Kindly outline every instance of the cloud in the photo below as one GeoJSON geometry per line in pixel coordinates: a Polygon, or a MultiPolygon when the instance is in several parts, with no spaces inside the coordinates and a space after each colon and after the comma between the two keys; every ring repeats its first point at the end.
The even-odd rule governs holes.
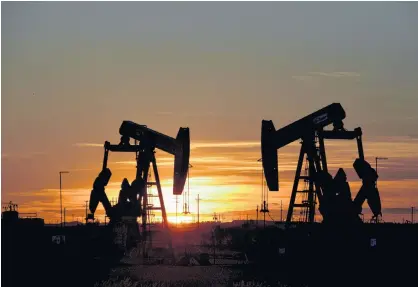
{"type": "Polygon", "coordinates": [[[384,208],[382,209],[382,213],[393,214],[398,214],[407,215],[411,214],[411,208],[402,208],[397,207],[393,208],[384,208]]]}
{"type": "Polygon", "coordinates": [[[77,143],[72,146],[81,147],[102,147],[103,149],[104,144],[103,146],[103,142],[102,144],[94,143],[77,143]]]}
{"type": "Polygon", "coordinates": [[[224,147],[231,148],[239,148],[246,147],[250,148],[255,147],[260,147],[261,143],[258,141],[249,141],[247,142],[196,142],[191,144],[191,149],[204,148],[226,148],[224,147]]]}
{"type": "MultiPolygon", "coordinates": [[[[221,164],[227,164],[231,165],[232,164],[236,166],[242,167],[244,165],[256,166],[261,167],[260,163],[257,162],[251,158],[236,159],[230,156],[194,156],[190,161],[191,164],[195,164],[195,163],[211,165],[216,164],[220,165],[221,164]]],[[[170,158],[166,157],[157,157],[156,159],[158,165],[167,165],[169,166],[174,164],[174,156],[170,158]]],[[[136,165],[136,161],[116,161],[111,164],[130,165],[136,165]]]]}
{"type": "MultiPolygon", "coordinates": [[[[202,142],[192,140],[191,145],[191,149],[198,149],[221,148],[230,148],[234,149],[245,148],[260,148],[262,142],[258,141],[223,141],[215,142],[217,141],[206,142],[202,141],[202,142]]],[[[382,148],[387,146],[391,146],[395,142],[399,144],[398,149],[399,147],[410,149],[408,148],[416,145],[415,139],[417,139],[418,135],[414,134],[404,137],[391,137],[377,138],[373,140],[363,142],[368,145],[373,145],[373,148],[382,148]],[[404,141],[409,140],[409,143],[404,141]]],[[[352,142],[338,141],[334,141],[330,140],[326,142],[326,146],[332,146],[341,148],[346,147],[347,151],[355,150],[355,145],[354,148],[352,142]]],[[[77,143],[72,146],[81,147],[99,147],[103,148],[103,143],[77,143]]],[[[296,142],[289,144],[286,148],[290,147],[294,147],[299,148],[300,145],[296,142]]],[[[7,154],[2,154],[2,157],[8,157],[12,155],[5,153],[7,154]]],[[[43,153],[31,153],[34,154],[45,154],[43,153]]],[[[228,151],[228,155],[232,153],[228,151]]]]}
{"type": "Polygon", "coordinates": [[[221,114],[210,111],[201,112],[195,113],[184,112],[180,113],[176,113],[169,111],[160,111],[155,113],[158,115],[168,116],[175,115],[179,115],[185,117],[211,117],[218,116],[216,117],[222,116],[221,114]]]}
{"type": "MultiPolygon", "coordinates": [[[[136,161],[116,161],[118,162],[113,162],[108,165],[110,165],[115,164],[125,166],[136,166],[136,161]]],[[[174,158],[172,162],[168,162],[164,161],[160,162],[158,158],[157,161],[157,166],[159,167],[174,166],[174,158]]],[[[115,169],[118,170],[119,170],[119,168],[115,169]]]]}
{"type": "Polygon", "coordinates": [[[162,115],[172,115],[175,113],[168,111],[160,111],[155,114],[162,115]]]}
{"type": "Polygon", "coordinates": [[[76,169],[67,169],[67,171],[72,172],[76,172],[91,171],[97,171],[100,169],[98,168],[78,168],[76,169]]]}
{"type": "Polygon", "coordinates": [[[360,74],[355,72],[309,72],[308,75],[302,75],[292,76],[292,79],[300,81],[311,81],[315,79],[317,77],[322,77],[337,78],[360,77],[360,74]]]}
{"type": "Polygon", "coordinates": [[[415,140],[418,139],[418,134],[412,134],[408,135],[408,137],[415,140]]]}
{"type": "MultiPolygon", "coordinates": [[[[35,190],[37,191],[24,192],[14,195],[22,198],[39,197],[47,197],[51,199],[59,195],[60,189],[50,188],[45,188],[47,189],[35,190]]],[[[87,187],[85,188],[69,188],[61,189],[62,194],[65,196],[69,196],[89,194],[88,192],[92,189],[87,187]]]]}
{"type": "Polygon", "coordinates": [[[340,78],[343,77],[360,77],[360,74],[355,72],[329,72],[331,73],[323,72],[311,72],[308,74],[313,75],[328,77],[340,78]]]}
{"type": "Polygon", "coordinates": [[[303,81],[308,81],[313,79],[313,77],[311,76],[292,76],[292,79],[303,81]]]}
{"type": "Polygon", "coordinates": [[[27,159],[32,158],[36,156],[40,156],[48,154],[45,152],[24,152],[22,153],[4,153],[0,156],[3,158],[10,158],[23,159],[27,159]]]}
{"type": "MultiPolygon", "coordinates": [[[[261,143],[258,141],[247,141],[249,142],[243,141],[244,142],[237,141],[239,142],[192,142],[191,145],[191,149],[204,148],[247,148],[260,147],[261,143]]],[[[73,146],[80,147],[101,147],[105,146],[103,144],[95,143],[75,143],[77,144],[73,144],[73,146]]],[[[1,156],[8,155],[6,154],[5,154],[1,156]]]]}

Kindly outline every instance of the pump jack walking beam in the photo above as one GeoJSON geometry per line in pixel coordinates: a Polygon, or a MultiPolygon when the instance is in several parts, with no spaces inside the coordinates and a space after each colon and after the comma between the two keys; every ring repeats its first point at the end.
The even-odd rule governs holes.
{"type": "Polygon", "coordinates": [[[124,121],[121,126],[119,131],[123,138],[128,138],[128,137],[141,142],[145,146],[147,146],[153,149],[159,149],[175,156],[174,167],[174,173],[173,177],[174,181],[173,188],[173,194],[178,195],[182,194],[186,180],[189,166],[190,148],[190,133],[189,128],[180,128],[176,138],[173,138],[150,129],[144,125],[140,125],[130,121],[124,121]]]}

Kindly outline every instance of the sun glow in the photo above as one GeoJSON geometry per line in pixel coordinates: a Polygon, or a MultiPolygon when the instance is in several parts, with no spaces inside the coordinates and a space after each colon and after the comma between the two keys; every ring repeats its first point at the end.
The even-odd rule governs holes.
{"type": "Polygon", "coordinates": [[[195,222],[194,217],[194,216],[190,214],[186,215],[182,214],[178,214],[177,217],[175,215],[171,215],[167,217],[168,222],[172,224],[176,224],[193,223],[195,222]]]}

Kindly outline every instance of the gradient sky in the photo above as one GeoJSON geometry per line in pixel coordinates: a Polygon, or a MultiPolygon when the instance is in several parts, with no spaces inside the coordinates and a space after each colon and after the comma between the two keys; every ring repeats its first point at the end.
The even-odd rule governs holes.
{"type": "MultiPolygon", "coordinates": [[[[391,158],[379,164],[380,184],[385,219],[409,219],[410,206],[418,206],[418,56],[418,5],[414,3],[292,3],[288,2],[242,3],[153,3],[11,2],[2,2],[1,11],[2,184],[2,202],[12,200],[18,203],[23,211],[37,211],[48,220],[56,220],[59,214],[59,170],[70,170],[70,175],[64,175],[64,204],[71,214],[82,217],[84,201],[88,199],[93,181],[100,170],[103,153],[102,145],[105,139],[118,144],[118,130],[122,120],[131,120],[174,137],[180,126],[190,127],[193,148],[191,155],[192,170],[190,183],[192,212],[196,211],[195,196],[201,194],[201,213],[223,212],[234,218],[248,213],[255,218],[255,206],[260,203],[260,143],[261,119],[272,119],[277,129],[334,102],[341,102],[347,113],[346,128],[363,127],[365,156],[374,164],[374,156],[385,156],[391,158]]],[[[298,143],[279,151],[280,193],[270,193],[270,208],[276,218],[281,199],[286,210],[297,159],[298,143]]],[[[133,156],[112,153],[109,166],[113,174],[108,190],[110,197],[117,195],[122,180],[125,176],[131,181],[134,175],[133,156]]],[[[329,160],[334,172],[339,167],[351,168],[356,149],[355,142],[333,142],[327,144],[329,160]]],[[[166,205],[171,217],[175,211],[175,203],[171,188],[172,160],[170,155],[158,151],[157,159],[161,169],[166,205]]],[[[348,169],[353,195],[358,191],[358,178],[348,169]]]]}

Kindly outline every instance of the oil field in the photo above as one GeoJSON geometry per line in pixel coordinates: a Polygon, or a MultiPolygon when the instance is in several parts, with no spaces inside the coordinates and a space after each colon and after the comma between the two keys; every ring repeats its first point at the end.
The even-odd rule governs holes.
{"type": "Polygon", "coordinates": [[[1,285],[7,287],[85,287],[253,286],[320,287],[325,286],[418,287],[418,93],[418,4],[403,2],[353,2],[249,1],[244,3],[221,1],[105,1],[24,2],[2,1],[1,6],[1,189],[2,207],[1,230],[1,285]]]}
{"type": "Polygon", "coordinates": [[[2,215],[3,286],[23,286],[30,284],[55,285],[58,279],[61,286],[85,285],[120,286],[142,284],[137,286],[231,286],[239,284],[268,284],[272,286],[320,286],[328,285],[349,286],[382,286],[390,283],[399,286],[416,286],[418,225],[412,223],[402,224],[381,222],[382,208],[377,184],[378,174],[364,158],[361,127],[351,131],[344,128],[345,111],[341,105],[334,103],[276,131],[272,121],[262,121],[261,146],[263,174],[269,188],[263,191],[264,199],[257,214],[269,213],[266,193],[279,190],[279,169],[277,150],[293,141],[300,141],[301,149],[286,220],[266,225],[266,220],[244,222],[236,227],[217,221],[176,226],[168,222],[155,154],[156,149],[174,155],[173,195],[182,195],[187,180],[190,154],[190,134],[188,128],[180,128],[175,139],[144,126],[125,120],[119,130],[121,141],[117,145],[105,141],[102,170],[94,181],[84,224],[71,227],[47,227],[35,214],[28,218],[19,218],[18,206],[11,202],[5,206],[2,215]],[[328,173],[324,139],[356,140],[359,155],[352,165],[363,183],[355,197],[352,196],[343,168],[333,177],[328,173]],[[131,184],[124,178],[117,202],[111,202],[105,191],[112,174],[107,164],[111,152],[131,152],[136,160],[136,178],[131,184]],[[95,212],[99,204],[103,205],[109,221],[105,226],[95,223],[95,212]],[[366,201],[373,213],[370,223],[362,220],[362,206],[366,201]],[[161,211],[162,223],[150,223],[153,210],[161,211]],[[159,207],[147,202],[153,196],[158,197],[159,207]],[[158,195],[149,194],[148,189],[153,185],[157,187],[158,195]],[[315,212],[320,212],[322,222],[315,222],[315,212]],[[22,268],[29,271],[27,276],[18,276],[22,268]],[[299,210],[299,219],[295,221],[295,210],[299,210]],[[156,181],[148,181],[152,172],[156,181]],[[347,271],[354,267],[355,273],[347,271]],[[397,263],[388,265],[388,260],[397,263]]]}

